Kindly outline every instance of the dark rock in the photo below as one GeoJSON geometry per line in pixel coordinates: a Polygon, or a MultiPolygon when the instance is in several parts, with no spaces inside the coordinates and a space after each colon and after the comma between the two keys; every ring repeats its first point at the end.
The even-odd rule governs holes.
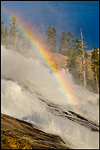
{"type": "Polygon", "coordinates": [[[37,128],[32,124],[25,121],[14,118],[4,114],[1,114],[1,149],[71,149],[69,145],[68,147],[63,140],[62,140],[60,136],[55,135],[46,133],[42,131],[37,128]]]}

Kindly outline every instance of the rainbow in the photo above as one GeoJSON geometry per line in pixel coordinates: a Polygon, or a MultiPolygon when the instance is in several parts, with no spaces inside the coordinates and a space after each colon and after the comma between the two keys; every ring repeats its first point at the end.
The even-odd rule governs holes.
{"type": "Polygon", "coordinates": [[[34,30],[33,34],[29,35],[26,30],[26,26],[27,26],[26,22],[25,22],[20,19],[18,13],[17,15],[13,13],[5,7],[2,7],[2,9],[3,13],[7,15],[8,17],[8,18],[12,19],[9,17],[14,16],[16,19],[20,29],[23,33],[23,34],[28,40],[32,47],[33,48],[34,48],[37,53],[38,53],[45,62],[48,67],[53,73],[54,76],[58,84],[62,89],[64,95],[65,95],[67,102],[69,106],[72,111],[78,112],[80,111],[76,109],[75,106],[73,107],[72,108],[73,104],[77,104],[77,102],[74,97],[72,97],[71,93],[68,91],[70,91],[69,89],[69,85],[66,84],[68,83],[66,83],[64,78],[63,78],[62,74],[55,71],[56,65],[57,64],[52,63],[52,62],[50,58],[50,53],[47,52],[45,48],[38,39],[36,34],[34,33],[36,32],[34,28],[34,30]]]}

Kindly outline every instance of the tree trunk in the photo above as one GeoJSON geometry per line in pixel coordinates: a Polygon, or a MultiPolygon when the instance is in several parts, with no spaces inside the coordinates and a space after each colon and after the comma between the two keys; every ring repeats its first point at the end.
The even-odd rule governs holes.
{"type": "Polygon", "coordinates": [[[83,78],[83,84],[85,88],[86,86],[86,78],[85,67],[85,63],[84,54],[83,41],[82,28],[81,30],[81,38],[82,50],[82,66],[83,78]]]}
{"type": "MultiPolygon", "coordinates": [[[[96,86],[96,91],[99,92],[98,80],[97,77],[96,72],[95,70],[95,74],[96,86]]],[[[96,71],[96,68],[95,69],[96,71]]]]}

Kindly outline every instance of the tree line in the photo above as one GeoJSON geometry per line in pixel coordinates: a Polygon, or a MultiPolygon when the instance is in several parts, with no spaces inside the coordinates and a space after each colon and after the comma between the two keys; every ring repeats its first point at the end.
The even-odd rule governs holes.
{"type": "Polygon", "coordinates": [[[52,28],[50,23],[49,25],[46,32],[45,38],[45,42],[44,42],[46,45],[48,50],[52,52],[57,52],[68,57],[67,61],[67,65],[66,66],[69,70],[69,71],[73,76],[75,82],[76,80],[76,83],[79,83],[84,86],[90,89],[92,87],[93,90],[97,92],[99,92],[99,53],[97,48],[94,44],[94,49],[91,53],[91,59],[90,57],[91,63],[91,67],[90,65],[93,75],[93,79],[90,79],[89,76],[89,67],[88,60],[89,60],[87,52],[84,49],[84,44],[82,32],[82,28],[81,31],[81,36],[77,38],[74,41],[74,35],[70,32],[69,31],[66,35],[66,32],[62,32],[60,38],[59,44],[57,44],[57,40],[56,39],[57,35],[56,30],[53,26],[52,28]],[[57,48],[58,45],[58,50],[57,48]],[[77,61],[80,60],[82,61],[77,61]],[[80,65],[81,62],[81,67],[80,65]]]}
{"type": "MultiPolygon", "coordinates": [[[[1,21],[1,43],[3,46],[4,44],[6,48],[9,48],[17,51],[21,53],[23,53],[27,51],[30,46],[28,39],[24,37],[26,36],[23,35],[23,31],[20,30],[18,26],[17,20],[13,17],[11,17],[10,24],[10,29],[8,30],[7,26],[4,26],[4,21],[1,21]]],[[[27,33],[29,37],[30,35],[30,26],[27,30],[27,33]]]]}
{"type": "MultiPolygon", "coordinates": [[[[93,75],[93,79],[90,80],[89,77],[89,72],[88,67],[89,69],[88,60],[89,60],[87,52],[85,51],[84,50],[83,38],[82,31],[81,32],[81,36],[73,40],[74,36],[71,32],[66,33],[64,30],[61,34],[59,44],[57,41],[57,35],[55,27],[52,27],[50,23],[45,34],[44,43],[46,47],[47,50],[54,53],[56,52],[61,54],[67,56],[68,59],[66,61],[66,68],[68,68],[70,73],[72,74],[75,82],[78,83],[79,83],[88,88],[92,87],[93,90],[98,92],[99,88],[99,57],[98,50],[96,46],[94,46],[94,50],[92,51],[90,61],[91,59],[91,67],[93,75]],[[80,60],[82,61],[77,61],[80,60]],[[81,67],[80,65],[81,62],[81,67]]],[[[7,26],[4,26],[4,22],[2,20],[1,23],[1,44],[6,46],[6,48],[11,48],[16,50],[16,51],[24,53],[25,52],[29,49],[30,45],[28,40],[23,36],[23,32],[19,30],[18,26],[17,21],[14,17],[11,17],[10,23],[10,27],[9,32],[7,26]]],[[[28,36],[32,35],[31,34],[31,27],[29,27],[27,31],[28,36]]]]}

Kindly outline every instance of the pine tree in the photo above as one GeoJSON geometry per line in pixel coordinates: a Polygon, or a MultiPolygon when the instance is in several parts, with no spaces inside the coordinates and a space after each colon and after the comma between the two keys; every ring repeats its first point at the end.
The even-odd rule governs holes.
{"type": "Polygon", "coordinates": [[[71,34],[73,33],[69,32],[67,35],[67,54],[69,58],[73,53],[73,44],[74,40],[72,38],[75,36],[71,34]]]}
{"type": "Polygon", "coordinates": [[[10,29],[10,38],[17,36],[16,35],[17,30],[15,29],[17,28],[16,25],[17,22],[15,18],[13,16],[10,21],[11,21],[11,22],[10,26],[11,24],[10,29]]]}
{"type": "Polygon", "coordinates": [[[82,49],[80,37],[79,38],[79,39],[76,38],[75,40],[74,49],[76,52],[77,56],[82,56],[82,49]]]}
{"type": "Polygon", "coordinates": [[[10,35],[9,33],[10,37],[10,43],[13,48],[16,48],[17,38],[18,40],[17,35],[18,30],[17,27],[17,22],[15,18],[13,16],[10,21],[11,21],[10,28],[10,35]]]}
{"type": "Polygon", "coordinates": [[[51,31],[52,38],[51,39],[51,50],[52,52],[56,52],[57,51],[56,48],[57,44],[56,35],[57,37],[56,33],[56,29],[53,27],[51,31]]]}
{"type": "Polygon", "coordinates": [[[8,43],[8,30],[6,25],[4,32],[4,43],[6,47],[8,43]]]}
{"type": "Polygon", "coordinates": [[[94,80],[95,88],[98,92],[99,88],[99,57],[98,50],[96,46],[94,46],[94,49],[92,53],[91,51],[92,56],[91,54],[91,61],[92,63],[91,68],[93,72],[94,76],[94,80]]]}
{"type": "Polygon", "coordinates": [[[67,42],[66,33],[64,32],[62,32],[62,36],[61,34],[60,39],[59,50],[59,54],[60,53],[64,55],[67,55],[67,42]]]}
{"type": "Polygon", "coordinates": [[[81,75],[78,61],[77,60],[77,56],[76,52],[74,52],[70,55],[72,56],[68,58],[67,62],[67,66],[66,66],[69,70],[69,71],[73,76],[75,82],[77,83],[78,80],[79,82],[81,75]]]}
{"type": "Polygon", "coordinates": [[[88,58],[88,55],[86,51],[84,53],[84,58],[88,58]]]}
{"type": "Polygon", "coordinates": [[[5,22],[1,21],[1,44],[4,44],[4,23],[5,22]]]}
{"type": "Polygon", "coordinates": [[[49,51],[51,47],[51,34],[52,28],[50,23],[46,32],[45,42],[47,47],[48,47],[49,51]]]}
{"type": "Polygon", "coordinates": [[[67,35],[67,50],[68,48],[67,55],[68,55],[67,66],[66,66],[69,70],[69,71],[73,76],[75,82],[77,83],[80,79],[81,75],[78,61],[77,60],[77,55],[76,50],[74,53],[73,49],[74,51],[74,40],[72,38],[75,36],[71,34],[73,33],[69,32],[67,35]]]}
{"type": "Polygon", "coordinates": [[[54,52],[56,52],[57,41],[56,38],[56,29],[53,27],[52,29],[51,25],[50,23],[46,32],[45,42],[47,47],[49,51],[54,52]]]}

